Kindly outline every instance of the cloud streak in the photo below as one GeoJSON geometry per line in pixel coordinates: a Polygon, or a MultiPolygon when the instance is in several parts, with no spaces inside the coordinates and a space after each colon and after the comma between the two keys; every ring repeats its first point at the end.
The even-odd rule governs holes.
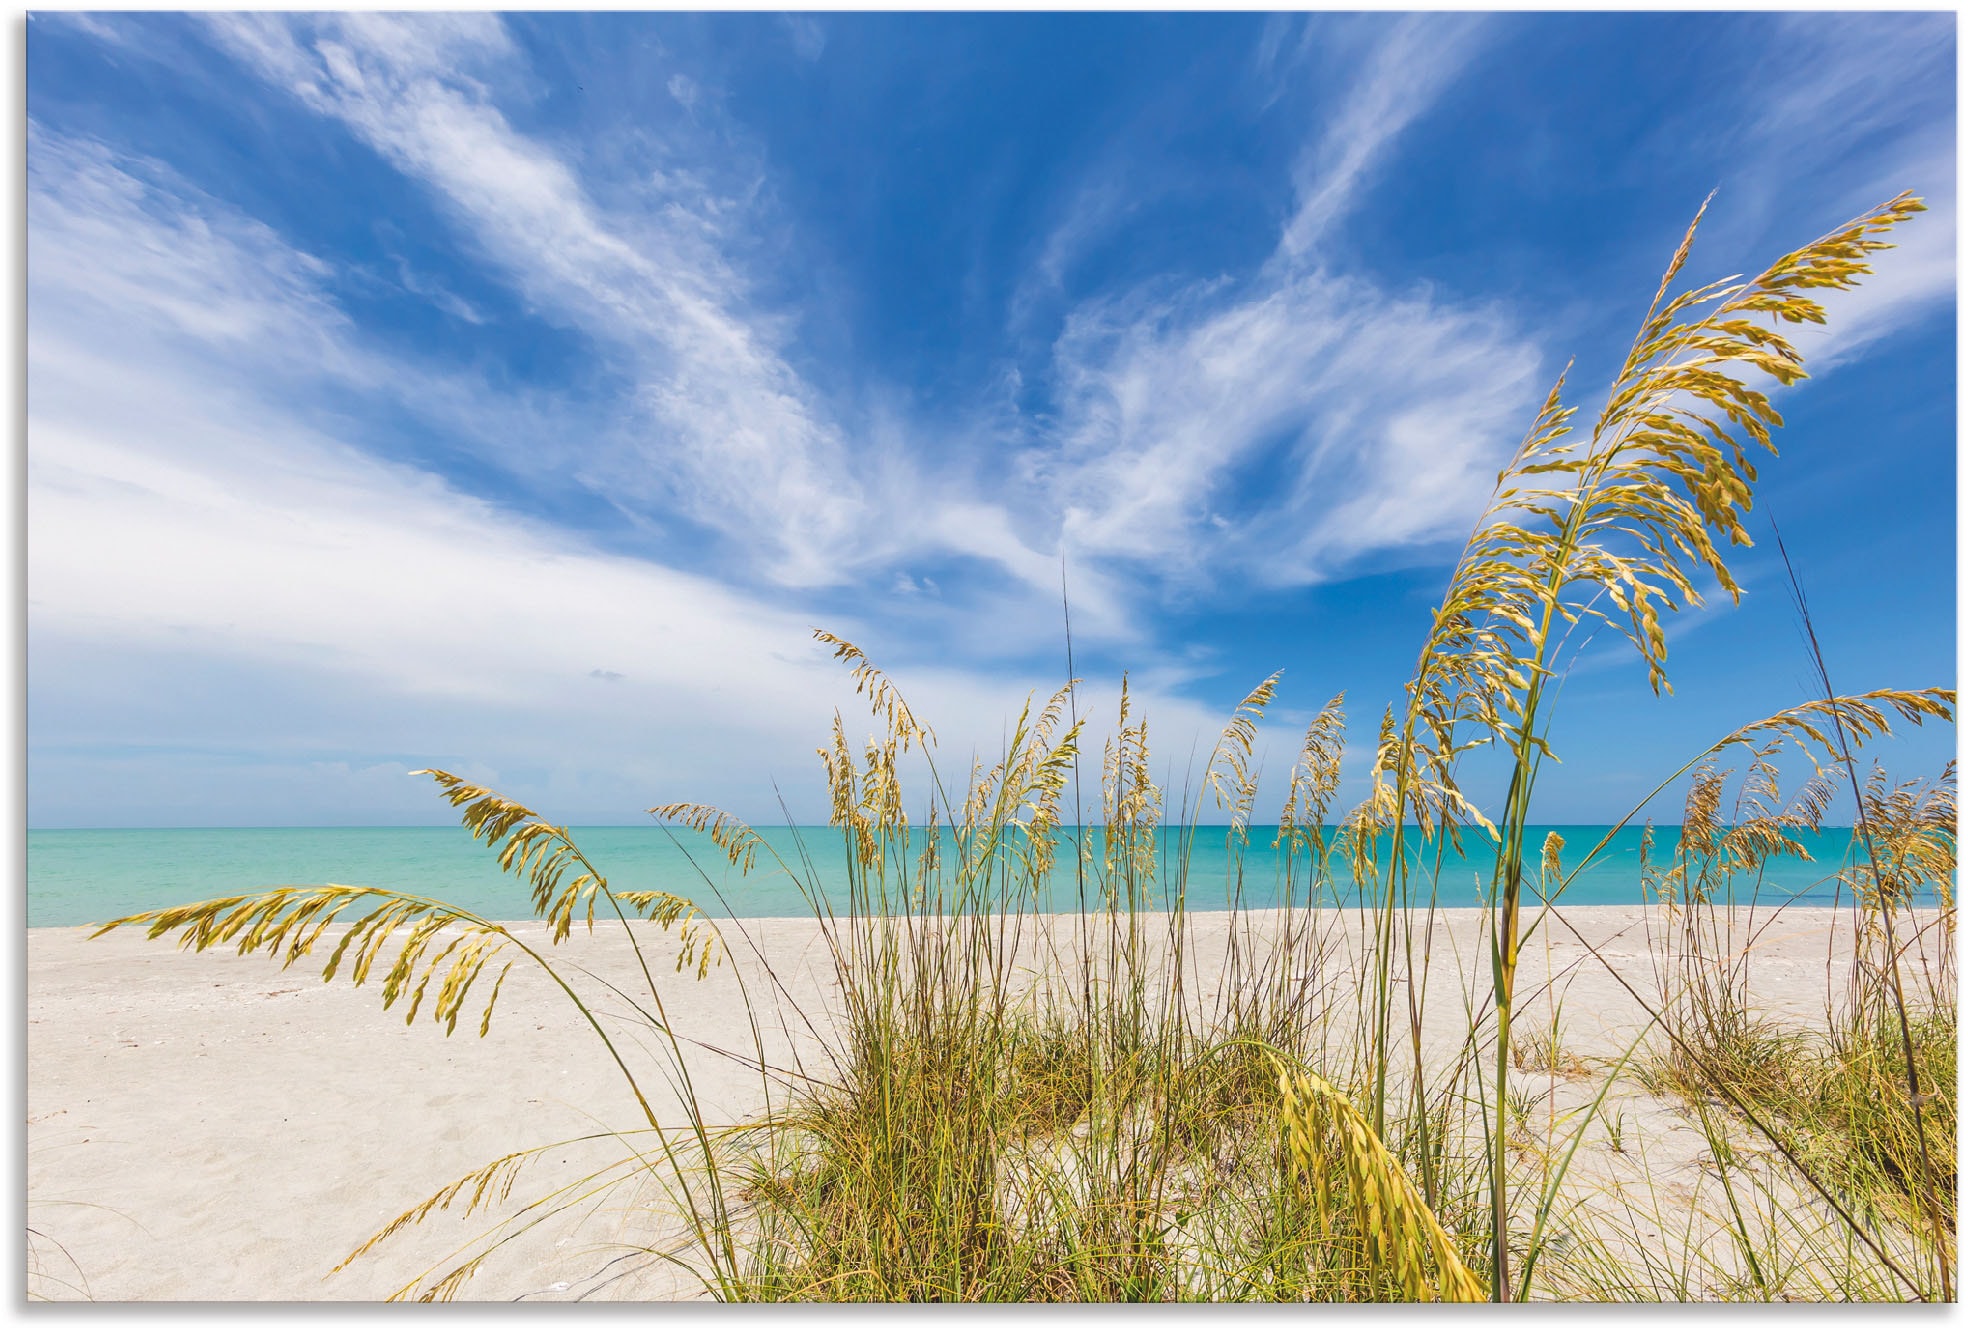
{"type": "MultiPolygon", "coordinates": [[[[35,685],[31,723],[37,820],[173,820],[188,805],[250,807],[268,759],[286,771],[281,785],[417,818],[424,792],[375,782],[379,752],[415,763],[468,755],[486,777],[518,771],[515,793],[532,797],[546,768],[563,792],[617,816],[664,796],[723,797],[751,817],[777,815],[765,776],[781,776],[798,815],[812,820],[823,808],[809,746],[837,705],[862,729],[845,676],[810,640],[811,619],[707,577],[597,550],[582,538],[457,491],[430,473],[368,454],[291,401],[300,364],[341,364],[340,381],[359,384],[373,367],[348,345],[349,319],[321,289],[322,264],[148,163],[36,129],[28,205],[37,235],[28,276],[31,296],[28,616],[35,685]],[[239,763],[235,749],[266,751],[270,733],[284,755],[239,763]],[[111,765],[129,780],[120,793],[96,782],[111,765]],[[207,780],[205,802],[187,801],[186,781],[207,780]]],[[[955,757],[996,751],[999,720],[1049,678],[929,666],[902,670],[913,704],[936,718],[955,757]]],[[[1186,735],[1212,722],[1200,708],[1163,694],[1157,716],[1186,735]]],[[[398,366],[393,390],[418,396],[414,367],[398,366]]],[[[825,624],[863,639],[864,621],[846,614],[825,624]]]]}
{"type": "MultiPolygon", "coordinates": [[[[1037,597],[1057,593],[1057,542],[1013,523],[999,496],[964,457],[925,462],[921,434],[947,433],[945,425],[913,426],[906,437],[888,437],[864,418],[851,441],[836,413],[785,357],[792,322],[755,304],[746,278],[727,256],[745,242],[746,208],[688,168],[651,173],[657,198],[629,214],[605,210],[567,161],[515,129],[496,103],[493,88],[514,79],[521,56],[497,18],[353,15],[314,21],[236,14],[210,19],[219,42],[262,78],[344,125],[402,171],[433,189],[510,282],[564,325],[596,339],[631,383],[625,418],[599,438],[588,434],[571,468],[589,488],[646,519],[664,523],[678,513],[724,537],[717,561],[730,572],[749,564],[768,581],[795,588],[853,584],[924,555],[960,555],[997,566],[1037,597]]],[[[1079,588],[1084,629],[1095,636],[1127,636],[1124,607],[1101,574],[1089,568],[1079,588]]],[[[794,25],[794,35],[817,56],[810,25],[794,25]]]]}
{"type": "Polygon", "coordinates": [[[1065,529],[1075,546],[1196,576],[1222,566],[1276,585],[1327,580],[1360,556],[1454,537],[1487,486],[1500,445],[1533,386],[1539,358],[1496,313],[1446,304],[1423,293],[1396,297],[1367,280],[1288,270],[1275,273],[1254,297],[1198,314],[1180,304],[1121,310],[1081,310],[1058,348],[1066,387],[1066,431],[1057,472],[1049,479],[1070,497],[1065,529]],[[1240,506],[1239,493],[1260,493],[1261,505],[1240,506]]]}
{"type": "Polygon", "coordinates": [[[1833,225],[1907,190],[1922,196],[1930,209],[1894,234],[1895,248],[1874,256],[1874,272],[1854,290],[1826,295],[1827,326],[1802,329],[1796,340],[1815,374],[1849,363],[1889,334],[1948,305],[1956,292],[1956,146],[1950,105],[1924,104],[1909,89],[1942,87],[1953,57],[1952,20],[1948,15],[1812,15],[1786,15],[1773,65],[1783,70],[1778,94],[1745,133],[1758,159],[1796,164],[1814,193],[1830,194],[1833,225]],[[1861,153],[1869,165],[1827,189],[1819,176],[1826,164],[1861,153]],[[1910,120],[1930,126],[1923,132],[1906,133],[1910,120]]]}
{"type": "Polygon", "coordinates": [[[664,205],[632,220],[606,215],[565,162],[513,129],[489,89],[520,56],[496,17],[350,15],[316,21],[232,14],[210,20],[217,38],[250,68],[318,113],[337,119],[399,169],[431,187],[511,282],[558,320],[610,345],[636,381],[634,398],[650,427],[623,453],[584,460],[592,484],[644,499],[680,501],[692,517],[738,543],[767,549],[766,575],[793,586],[837,581],[847,546],[867,512],[841,432],[782,354],[768,321],[750,315],[746,284],[720,253],[719,199],[691,192],[689,177],[672,174],[664,205]]]}
{"type": "Polygon", "coordinates": [[[1225,572],[1271,586],[1328,580],[1368,557],[1411,557],[1417,549],[1461,535],[1536,389],[1540,354],[1503,313],[1425,289],[1389,290],[1366,274],[1340,272],[1321,257],[1321,241],[1359,202],[1380,161],[1462,67],[1472,39],[1472,25],[1408,18],[1386,28],[1363,56],[1361,73],[1300,158],[1295,206],[1270,259],[1250,281],[1215,280],[1171,291],[1147,288],[1088,302],[1069,315],[1055,348],[1054,367],[1062,403],[1054,449],[1031,463],[1041,486],[1061,493],[1068,545],[1198,583],[1225,572]]]}
{"type": "Polygon", "coordinates": [[[1410,14],[1397,21],[1367,53],[1362,70],[1335,117],[1304,153],[1296,172],[1297,209],[1280,239],[1280,253],[1294,260],[1304,260],[1357,203],[1367,181],[1392,144],[1425,111],[1471,56],[1480,19],[1410,14]]]}

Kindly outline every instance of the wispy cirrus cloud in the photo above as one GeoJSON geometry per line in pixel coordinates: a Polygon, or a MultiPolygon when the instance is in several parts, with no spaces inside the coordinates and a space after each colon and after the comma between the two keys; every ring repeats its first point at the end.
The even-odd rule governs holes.
{"type": "Polygon", "coordinates": [[[1308,145],[1294,174],[1298,205],[1280,240],[1280,254],[1302,260],[1357,203],[1371,173],[1410,124],[1430,107],[1441,89],[1460,72],[1480,38],[1480,21],[1466,16],[1408,15],[1397,21],[1364,52],[1362,66],[1336,116],[1308,145]]]}
{"type": "Polygon", "coordinates": [[[1855,289],[1826,296],[1827,326],[1800,330],[1798,342],[1814,372],[1821,373],[1853,360],[1882,337],[1951,303],[1956,291],[1956,147],[1951,100],[1940,95],[1954,59],[1952,14],[1855,15],[1826,13],[1786,15],[1766,65],[1775,93],[1743,130],[1744,155],[1764,165],[1760,175],[1781,173],[1778,180],[1758,183],[1779,207],[1799,208],[1808,190],[1825,225],[1837,224],[1906,190],[1922,196],[1930,211],[1906,224],[1892,237],[1896,247],[1874,257],[1874,272],[1855,289]],[[1925,130],[1908,133],[1909,124],[1925,124],[1925,130]]]}
{"type": "Polygon", "coordinates": [[[558,321],[597,338],[635,379],[634,396],[648,423],[642,437],[583,460],[592,482],[637,497],[681,502],[689,515],[738,543],[765,549],[769,576],[792,585],[835,581],[866,511],[854,460],[835,421],[782,355],[775,321],[751,308],[747,283],[720,250],[720,200],[694,190],[688,174],[670,173],[664,203],[630,219],[605,212],[566,161],[512,127],[490,90],[521,58],[496,16],[389,16],[358,14],[318,19],[232,14],[211,19],[214,35],[249,67],[318,113],[337,119],[403,172],[429,185],[511,283],[558,321]]]}
{"type": "MultiPolygon", "coordinates": [[[[1268,585],[1316,583],[1388,561],[1409,561],[1460,537],[1550,378],[1547,352],[1514,308],[1423,285],[1394,286],[1343,258],[1347,227],[1403,141],[1489,40],[1482,21],[1431,15],[1317,25],[1267,24],[1253,60],[1273,91],[1272,114],[1291,80],[1334,83],[1342,89],[1298,154],[1290,208],[1271,256],[1256,273],[1100,294],[1069,313],[1054,349],[1058,424],[1030,459],[1031,472],[1060,495],[1068,546],[1200,585],[1229,572],[1268,585]]],[[[1908,72],[1929,74],[1952,55],[1944,16],[1907,16],[1903,25],[1811,14],[1785,19],[1765,77],[1747,80],[1734,119],[1703,127],[1736,143],[1741,165],[1703,236],[1703,253],[1760,251],[1769,240],[1750,231],[1809,207],[1828,226],[1907,187],[1925,194],[1934,213],[1906,227],[1859,290],[1829,296],[1830,327],[1795,332],[1816,374],[1860,356],[1874,341],[1944,305],[1954,294],[1953,137],[1941,108],[1909,105],[1900,89],[1908,72]],[[1871,142],[1879,158],[1858,171],[1853,156],[1871,142]]],[[[1075,223],[1119,216],[1127,201],[1108,187],[1068,215],[1075,223]]]]}
{"type": "Polygon", "coordinates": [[[1193,576],[1228,567],[1275,585],[1326,579],[1360,556],[1455,536],[1492,478],[1499,449],[1534,383],[1538,357],[1499,314],[1440,301],[1423,292],[1396,296],[1367,279],[1288,269],[1274,272],[1254,296],[1196,314],[1194,300],[1152,307],[1081,309],[1059,343],[1067,434],[1049,482],[1067,495],[1066,534],[1075,546],[1193,576]]]}
{"type": "Polygon", "coordinates": [[[285,243],[269,227],[196,192],[159,162],[117,154],[101,142],[54,133],[29,125],[28,218],[33,235],[29,280],[43,298],[31,307],[38,346],[51,328],[113,337],[127,328],[131,314],[210,346],[251,351],[256,358],[348,372],[352,367],[344,343],[350,320],[319,288],[328,264],[285,243]]]}
{"type": "Polygon", "coordinates": [[[1020,280],[1008,304],[1008,321],[1014,329],[1022,328],[1032,320],[1044,302],[1059,297],[1073,269],[1143,201],[1143,191],[1117,167],[1112,166],[1080,183],[1038,246],[1036,256],[1020,280]]]}
{"type": "Polygon", "coordinates": [[[1748,84],[1758,100],[1746,131],[1758,138],[1806,138],[1814,147],[1814,156],[1831,160],[1882,133],[1902,127],[1911,114],[1938,109],[1936,93],[1950,85],[1938,77],[1952,69],[1954,17],[1944,12],[1888,15],[1826,12],[1782,15],[1774,43],[1757,72],[1767,75],[1748,84]],[[1935,105],[1920,104],[1935,97],[1935,105]]]}
{"type": "MultiPolygon", "coordinates": [[[[1271,257],[1253,277],[1136,290],[1086,302],[1068,316],[1053,357],[1061,403],[1054,445],[1031,458],[1034,479],[1060,494],[1069,546],[1196,581],[1226,570],[1271,585],[1324,581],[1364,557],[1395,555],[1462,534],[1537,387],[1540,352],[1503,311],[1419,287],[1399,291],[1327,260],[1322,242],[1355,206],[1400,135],[1459,72],[1477,35],[1473,24],[1406,19],[1387,25],[1348,61],[1360,70],[1300,155],[1293,208],[1271,257]]],[[[1270,64],[1311,62],[1318,53],[1302,44],[1285,56],[1283,35],[1268,29],[1270,64]]]]}
{"type": "Polygon", "coordinates": [[[1892,235],[1893,248],[1874,257],[1874,272],[1851,291],[1826,293],[1827,326],[1786,328],[1815,377],[1852,362],[1892,332],[1935,314],[1955,293],[1956,153],[1950,73],[1954,62],[1954,16],[1939,13],[1853,14],[1811,11],[1757,20],[1756,45],[1715,100],[1664,115],[1653,129],[1648,154],[1672,158],[1698,146],[1717,162],[1716,193],[1697,242],[1695,264],[1718,276],[1768,261],[1908,190],[1923,197],[1930,210],[1892,235]]]}
{"type": "MultiPolygon", "coordinates": [[[[36,683],[29,726],[37,772],[32,815],[40,825],[292,818],[309,798],[308,817],[428,818],[428,793],[400,776],[407,763],[461,762],[519,795],[621,821],[664,796],[712,797],[758,819],[779,815],[767,778],[776,775],[798,817],[821,814],[811,744],[831,707],[857,707],[841,670],[810,640],[811,617],[702,575],[596,549],[585,537],[460,492],[430,472],[371,454],[346,415],[309,409],[307,386],[426,400],[458,389],[414,364],[373,354],[327,289],[328,265],[152,162],[34,126],[28,204],[35,240],[30,262],[29,632],[36,683]],[[111,795],[101,781],[112,767],[124,783],[111,795]]],[[[998,719],[1049,677],[934,665],[902,670],[914,705],[937,719],[952,752],[995,751],[998,719]]],[[[1205,731],[1213,717],[1165,692],[1157,715],[1178,732],[1205,731]]],[[[865,619],[843,613],[825,624],[864,640],[865,619]]],[[[482,404],[496,410],[498,392],[478,383],[482,404]]]]}
{"type": "MultiPolygon", "coordinates": [[[[523,83],[523,58],[497,18],[352,15],[318,21],[235,14],[211,19],[217,40],[263,78],[349,130],[441,198],[507,280],[559,322],[596,340],[631,384],[625,414],[604,435],[585,434],[574,470],[593,490],[656,521],[678,512],[724,536],[720,563],[732,571],[751,561],[768,580],[793,587],[889,581],[897,565],[954,554],[998,567],[1034,596],[1057,593],[1057,542],[1012,521],[1007,507],[1026,504],[990,482],[990,459],[924,445],[923,435],[960,433],[964,426],[932,421],[899,433],[861,411],[848,420],[795,369],[787,352],[798,326],[789,314],[763,306],[733,253],[752,244],[747,204],[690,164],[682,127],[673,127],[668,159],[646,172],[632,212],[606,208],[577,169],[548,145],[517,130],[499,105],[495,87],[523,83]]],[[[1078,588],[1083,628],[1092,635],[1127,635],[1126,608],[1107,579],[1089,568],[1078,588]]],[[[803,52],[814,48],[809,25],[794,26],[803,52]]]]}
{"type": "MultiPolygon", "coordinates": [[[[45,360],[83,354],[103,361],[96,383],[80,375],[65,380],[103,411],[125,404],[138,434],[149,421],[146,404],[125,391],[104,392],[100,384],[121,382],[127,372],[146,368],[192,375],[229,398],[278,399],[289,412],[343,413],[358,402],[402,412],[441,432],[520,458],[530,437],[595,426],[586,408],[531,387],[494,386],[482,377],[406,357],[401,347],[376,345],[331,293],[336,265],[289,243],[266,224],[192,185],[162,162],[29,122],[27,214],[32,236],[28,282],[32,354],[45,360]]],[[[447,293],[405,268],[398,283],[441,302],[447,293]]],[[[54,406],[52,381],[42,386],[35,408],[54,406]]]]}

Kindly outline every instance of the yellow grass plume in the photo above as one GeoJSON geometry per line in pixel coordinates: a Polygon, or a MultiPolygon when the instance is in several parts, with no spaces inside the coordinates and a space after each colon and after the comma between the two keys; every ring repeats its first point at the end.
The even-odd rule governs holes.
{"type": "Polygon", "coordinates": [[[1336,1211],[1332,1160],[1338,1156],[1348,1190],[1345,1201],[1365,1239],[1373,1265],[1391,1276],[1406,1298],[1413,1301],[1480,1302],[1489,1299],[1484,1287],[1459,1256],[1454,1243],[1393,1156],[1354,1104],[1332,1084],[1310,1071],[1294,1074],[1277,1062],[1285,1139],[1290,1156],[1314,1187],[1316,1213],[1325,1225],[1336,1211]]]}
{"type": "Polygon", "coordinates": [[[1326,703],[1307,729],[1299,758],[1293,769],[1288,796],[1280,815],[1279,832],[1273,843],[1274,849],[1288,844],[1322,858],[1325,848],[1324,830],[1326,817],[1340,782],[1340,760],[1344,746],[1345,730],[1344,691],[1340,692],[1326,703]]]}

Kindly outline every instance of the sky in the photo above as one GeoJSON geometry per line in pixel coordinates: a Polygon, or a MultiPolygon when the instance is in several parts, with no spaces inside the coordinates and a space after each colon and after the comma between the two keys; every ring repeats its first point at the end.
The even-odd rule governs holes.
{"type": "MultiPolygon", "coordinates": [[[[825,820],[821,744],[838,708],[854,740],[872,725],[814,627],[857,642],[936,729],[946,778],[996,754],[1023,701],[1079,674],[1091,790],[1124,670],[1170,789],[1192,788],[1218,728],[1252,686],[1284,670],[1260,739],[1260,817],[1275,814],[1305,723],[1342,690],[1351,722],[1342,798],[1359,796],[1381,708],[1398,699],[1460,544],[1548,388],[1569,362],[1568,400],[1594,412],[1691,217],[1713,192],[1687,275],[1750,273],[1904,189],[1929,203],[1802,347],[1812,377],[1775,395],[1787,422],[1759,479],[1737,606],[1719,594],[1669,624],[1671,696],[1655,697],[1630,646],[1593,639],[1571,657],[1533,820],[1604,822],[1734,726],[1810,698],[1813,677],[1769,524],[1781,528],[1839,690],[1955,684],[1955,15],[1919,14],[106,15],[46,12],[27,22],[27,813],[30,827],[445,824],[450,812],[409,769],[451,768],[570,824],[634,824],[655,803],[705,800],[759,822],[825,820]]],[[[1882,749],[1896,775],[1936,776],[1956,745],[1946,728],[1882,749]]],[[[1478,752],[1469,784],[1493,812],[1502,788],[1478,752]]]]}

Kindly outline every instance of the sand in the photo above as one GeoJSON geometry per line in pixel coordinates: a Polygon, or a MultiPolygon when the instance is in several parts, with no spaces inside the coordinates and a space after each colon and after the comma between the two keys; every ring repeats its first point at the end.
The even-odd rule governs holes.
{"type": "MultiPolygon", "coordinates": [[[[515,969],[487,1037],[478,1037],[476,1002],[451,1037],[424,1015],[414,1027],[381,1008],[380,984],[321,983],[318,960],[285,970],[267,957],[188,953],[130,932],[89,940],[84,929],[32,929],[27,942],[27,1199],[30,1294],[63,1300],[278,1300],[379,1299],[428,1271],[484,1223],[441,1213],[335,1274],[329,1270],[381,1225],[448,1182],[512,1150],[638,1125],[641,1114],[622,1077],[570,1001],[536,971],[515,969]]],[[[670,940],[643,923],[673,1026],[711,1046],[749,1055],[757,1039],[769,1062],[823,1075],[829,967],[810,919],[748,920],[731,962],[701,981],[669,971],[670,940]],[[755,1031],[747,1021],[741,978],[770,1022],[755,1031]]],[[[642,1250],[675,1238],[676,1226],[618,1191],[531,1229],[490,1259],[460,1293],[463,1299],[662,1299],[694,1294],[696,1287],[642,1250]]],[[[1527,946],[1523,982],[1535,988],[1555,974],[1567,1047],[1586,1057],[1618,1056],[1647,1022],[1638,1004],[1561,926],[1527,946]]],[[[1827,910],[1794,909],[1757,937],[1754,998],[1758,1010],[1813,1023],[1824,1019],[1827,957],[1839,918],[1827,910]]],[[[1643,1155],[1661,1194],[1690,1184],[1702,1145],[1686,1107],[1622,1085],[1614,1099],[1628,1137],[1624,1149],[1588,1148],[1590,1166],[1613,1176],[1643,1155]]],[[[1652,909],[1570,908],[1564,915],[1641,992],[1656,984],[1647,929],[1660,921],[1652,909]]],[[[688,1057],[699,1095],[725,1121],[742,1121],[763,1103],[759,1074],[740,1061],[697,1046],[688,1057]]],[[[573,1179],[626,1155],[619,1140],[605,1137],[543,1160],[514,1193],[537,1193],[543,1180],[573,1179]]],[[[617,931],[565,943],[559,956],[625,988],[639,978],[617,931]]],[[[1438,974],[1482,970],[1472,910],[1445,913],[1437,953],[1438,974]]],[[[1224,938],[1222,915],[1197,921],[1199,972],[1224,938]]],[[[1552,1080],[1553,1104],[1588,1098],[1593,1086],[1552,1080]]],[[[674,1097],[649,1089],[660,1119],[678,1120],[674,1097]]],[[[542,923],[513,924],[522,939],[544,944],[542,923]]],[[[1430,1041],[1456,1035],[1441,1021],[1430,1041]]]]}

